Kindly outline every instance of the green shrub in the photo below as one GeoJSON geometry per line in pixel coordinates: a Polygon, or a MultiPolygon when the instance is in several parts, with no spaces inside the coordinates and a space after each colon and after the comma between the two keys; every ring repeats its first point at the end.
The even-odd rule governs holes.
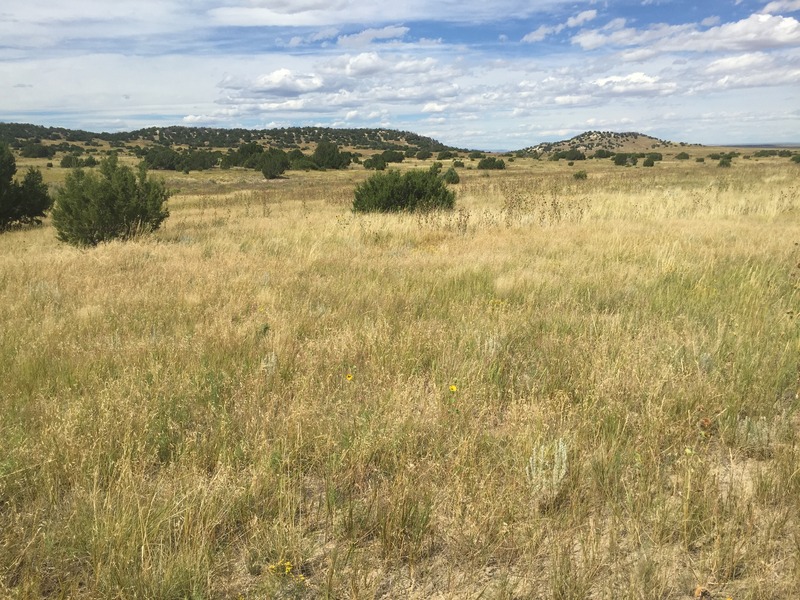
{"type": "Polygon", "coordinates": [[[290,167],[290,160],[288,156],[283,150],[276,148],[271,148],[267,151],[260,154],[260,169],[265,178],[269,180],[278,178],[281,175],[290,167]]]}
{"type": "Polygon", "coordinates": [[[478,164],[477,168],[483,170],[501,170],[505,169],[505,162],[501,159],[494,157],[487,157],[481,159],[478,164]]]}
{"type": "Polygon", "coordinates": [[[731,167],[731,161],[730,157],[724,156],[719,160],[718,167],[724,168],[728,168],[731,167]]]}
{"type": "Polygon", "coordinates": [[[792,156],[791,161],[796,163],[800,163],[800,154],[795,154],[797,155],[792,156]]]}
{"type": "Polygon", "coordinates": [[[363,165],[365,169],[380,171],[386,170],[386,161],[382,155],[376,155],[363,161],[363,165]]]}
{"type": "Polygon", "coordinates": [[[352,162],[352,154],[345,152],[341,152],[338,146],[334,143],[329,141],[323,140],[318,145],[313,154],[313,161],[322,169],[345,169],[352,162]]]}
{"type": "Polygon", "coordinates": [[[456,184],[460,182],[460,177],[453,166],[452,166],[444,173],[443,178],[444,182],[448,184],[456,184]]]}
{"type": "Polygon", "coordinates": [[[676,160],[687,160],[691,157],[690,156],[689,154],[685,152],[681,152],[675,156],[676,160]]]}
{"type": "Polygon", "coordinates": [[[428,150],[420,150],[415,154],[416,159],[421,160],[427,160],[431,158],[432,156],[432,152],[428,150]]]}
{"type": "Polygon", "coordinates": [[[588,173],[584,170],[580,170],[582,171],[578,171],[573,174],[574,179],[579,180],[586,180],[588,177],[588,173]]]}
{"type": "Polygon", "coordinates": [[[128,239],[138,234],[156,231],[169,213],[164,204],[170,195],[163,182],[148,177],[145,167],[141,166],[137,174],[130,167],[119,165],[117,157],[113,155],[100,162],[99,173],[77,169],[67,175],[64,186],[58,193],[52,215],[58,238],[62,241],[78,246],[92,246],[114,239],[128,239]]]}
{"type": "Polygon", "coordinates": [[[655,160],[649,157],[643,161],[643,167],[653,167],[655,164],[655,160]]]}
{"type": "Polygon", "coordinates": [[[706,160],[702,157],[699,157],[694,160],[698,163],[704,163],[705,161],[706,160]]]}
{"type": "Polygon", "coordinates": [[[389,212],[443,209],[453,209],[456,194],[447,188],[442,178],[434,170],[412,170],[402,174],[393,170],[383,173],[377,173],[356,187],[352,209],[356,212],[389,212]]]}
{"type": "Polygon", "coordinates": [[[15,182],[14,177],[17,171],[15,159],[10,149],[4,145],[0,145],[0,232],[13,227],[30,224],[40,224],[43,217],[52,204],[52,200],[44,183],[41,173],[38,169],[29,168],[21,183],[15,182]]]}

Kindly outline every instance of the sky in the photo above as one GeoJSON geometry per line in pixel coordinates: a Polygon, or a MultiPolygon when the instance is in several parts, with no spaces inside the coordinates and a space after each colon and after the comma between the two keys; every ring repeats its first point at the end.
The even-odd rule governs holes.
{"type": "Polygon", "coordinates": [[[586,131],[635,131],[670,141],[707,144],[800,143],[800,0],[716,0],[711,3],[681,0],[408,0],[404,1],[346,0],[4,0],[0,8],[0,121],[110,132],[168,125],[263,128],[299,126],[380,127],[412,131],[458,147],[488,150],[513,150],[570,137],[586,131]]]}

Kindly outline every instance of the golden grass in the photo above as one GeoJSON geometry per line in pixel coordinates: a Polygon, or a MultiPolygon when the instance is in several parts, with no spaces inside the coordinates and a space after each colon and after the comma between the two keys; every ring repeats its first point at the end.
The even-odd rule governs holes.
{"type": "Polygon", "coordinates": [[[56,597],[99,598],[430,597],[681,598],[703,584],[720,598],[785,598],[800,593],[800,472],[798,468],[798,282],[800,199],[795,165],[776,161],[736,161],[733,169],[666,161],[651,170],[587,162],[588,180],[580,181],[563,165],[517,160],[504,172],[461,171],[456,211],[426,215],[354,215],[349,210],[354,184],[369,175],[363,171],[297,174],[272,183],[244,170],[171,177],[170,184],[183,190],[170,201],[171,216],[154,236],[83,251],[60,245],[51,226],[0,235],[0,520],[0,595],[21,598],[56,597]],[[552,478],[559,443],[567,447],[566,474],[552,478]]]}

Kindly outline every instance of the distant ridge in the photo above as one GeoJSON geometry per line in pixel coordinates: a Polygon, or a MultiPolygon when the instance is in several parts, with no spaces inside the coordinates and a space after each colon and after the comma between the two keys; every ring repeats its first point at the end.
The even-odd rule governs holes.
{"type": "Polygon", "coordinates": [[[679,146],[686,146],[686,144],[678,144],[636,132],[589,131],[566,140],[542,143],[525,148],[521,152],[528,154],[547,154],[575,149],[585,153],[601,150],[605,150],[613,152],[643,152],[660,148],[669,148],[679,146]]]}
{"type": "Polygon", "coordinates": [[[247,142],[256,142],[284,149],[299,148],[312,145],[322,140],[327,140],[347,148],[370,150],[405,150],[412,148],[434,152],[457,149],[446,145],[432,138],[410,132],[381,128],[367,128],[345,129],[325,127],[295,127],[255,130],[240,128],[227,129],[219,128],[173,126],[144,128],[128,132],[100,133],[19,123],[0,123],[0,142],[16,147],[32,141],[77,142],[87,143],[99,140],[115,145],[143,143],[158,143],[169,146],[175,145],[193,147],[220,148],[231,148],[247,142]]]}

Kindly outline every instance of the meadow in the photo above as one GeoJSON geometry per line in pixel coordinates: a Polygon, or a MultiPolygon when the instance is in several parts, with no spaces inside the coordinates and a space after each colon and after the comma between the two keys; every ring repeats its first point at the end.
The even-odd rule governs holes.
{"type": "Polygon", "coordinates": [[[259,173],[235,170],[169,176],[171,216],[154,236],[82,250],[60,244],[51,225],[0,234],[0,596],[12,598],[627,598],[654,599],[703,597],[768,600],[800,595],[800,335],[800,190],[797,165],[779,159],[735,160],[732,168],[668,159],[654,168],[616,167],[609,161],[587,161],[584,167],[518,158],[503,172],[460,169],[455,211],[424,214],[353,214],[353,186],[369,175],[363,170],[298,173],[267,183],[259,173]]]}

